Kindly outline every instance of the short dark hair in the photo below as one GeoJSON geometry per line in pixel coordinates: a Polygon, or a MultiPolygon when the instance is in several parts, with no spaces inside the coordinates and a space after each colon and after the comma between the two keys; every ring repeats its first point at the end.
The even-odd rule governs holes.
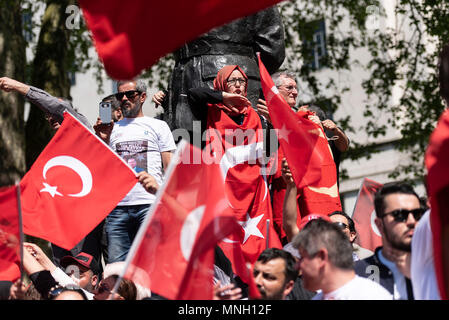
{"type": "Polygon", "coordinates": [[[353,254],[353,248],[347,236],[334,224],[323,219],[314,219],[307,223],[307,225],[293,238],[292,243],[295,248],[301,248],[306,251],[308,255],[313,256],[315,255],[323,248],[327,249],[329,262],[337,268],[348,270],[352,270],[354,266],[352,252],[353,254]]]}
{"type": "Polygon", "coordinates": [[[353,220],[349,215],[342,211],[334,211],[328,215],[329,217],[335,215],[339,215],[343,216],[347,219],[348,223],[349,230],[352,232],[356,232],[355,225],[353,220]]]}
{"type": "Polygon", "coordinates": [[[442,49],[439,56],[438,69],[438,74],[440,93],[441,97],[446,101],[447,106],[449,106],[449,44],[445,44],[442,49]]]}
{"type": "MultiPolygon", "coordinates": [[[[133,281],[130,280],[125,278],[121,278],[120,283],[117,289],[117,293],[121,296],[126,300],[136,300],[137,296],[137,288],[133,281]]],[[[116,281],[118,281],[119,277],[119,276],[114,274],[114,275],[109,276],[111,277],[116,281]]]]}
{"type": "Polygon", "coordinates": [[[272,260],[279,258],[283,259],[285,263],[285,283],[291,280],[295,281],[297,277],[298,273],[296,266],[296,261],[294,257],[288,252],[277,248],[268,248],[263,251],[259,256],[257,260],[258,261],[264,264],[272,260]]]}
{"type": "Polygon", "coordinates": [[[322,121],[326,120],[326,118],[327,118],[325,113],[319,106],[312,104],[310,104],[307,109],[310,111],[315,112],[319,119],[322,121]]]}
{"type": "Polygon", "coordinates": [[[385,197],[391,194],[407,194],[416,196],[417,200],[421,200],[410,184],[403,182],[391,182],[386,184],[385,184],[376,192],[374,200],[374,205],[377,217],[381,218],[385,213],[385,205],[384,201],[385,197]]]}

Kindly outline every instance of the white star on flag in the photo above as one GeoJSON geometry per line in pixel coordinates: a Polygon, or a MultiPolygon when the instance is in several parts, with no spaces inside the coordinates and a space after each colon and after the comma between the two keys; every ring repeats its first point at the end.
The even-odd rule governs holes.
{"type": "Polygon", "coordinates": [[[238,221],[238,222],[242,227],[244,230],[245,234],[243,244],[247,241],[250,236],[253,235],[262,238],[264,238],[263,234],[260,231],[257,227],[258,224],[262,218],[264,214],[262,214],[254,218],[251,218],[247,212],[246,220],[247,219],[246,221],[238,221]]]}
{"type": "Polygon", "coordinates": [[[51,186],[48,184],[44,182],[43,183],[43,184],[45,188],[41,189],[40,192],[47,192],[54,198],[55,195],[64,196],[61,193],[56,190],[57,188],[57,186],[51,186]]]}
{"type": "Polygon", "coordinates": [[[287,142],[288,143],[289,143],[289,139],[288,137],[291,131],[292,130],[288,130],[285,126],[285,124],[284,123],[281,129],[277,129],[278,136],[279,140],[282,139],[286,140],[287,142]]]}

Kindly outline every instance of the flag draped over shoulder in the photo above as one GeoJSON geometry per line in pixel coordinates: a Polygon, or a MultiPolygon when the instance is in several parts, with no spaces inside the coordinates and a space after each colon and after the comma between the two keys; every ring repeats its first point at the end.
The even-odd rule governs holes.
{"type": "Polygon", "coordinates": [[[299,219],[310,214],[328,214],[341,208],[338,189],[336,168],[328,142],[322,127],[307,118],[313,114],[309,111],[299,111],[295,113],[285,101],[274,84],[259,56],[259,67],[262,87],[267,104],[273,126],[276,130],[282,151],[285,155],[300,195],[298,202],[300,214],[299,219]]]}
{"type": "MultiPolygon", "coordinates": [[[[267,248],[267,239],[270,242],[268,246],[281,248],[280,240],[273,226],[272,212],[268,187],[263,175],[263,167],[261,163],[263,155],[263,132],[259,117],[252,108],[248,108],[247,113],[241,125],[239,125],[222,110],[211,106],[208,111],[208,122],[206,146],[206,154],[210,154],[220,165],[225,183],[226,197],[233,210],[235,216],[241,227],[237,232],[224,239],[219,245],[234,265],[234,246],[241,245],[245,260],[253,264],[263,250],[267,248]],[[268,231],[267,235],[267,220],[269,220],[268,231]]],[[[233,271],[238,274],[238,270],[233,271]]]]}
{"type": "Polygon", "coordinates": [[[104,219],[137,182],[135,174],[126,163],[103,142],[68,112],[64,112],[64,122],[49,143],[20,182],[22,199],[23,228],[24,233],[47,240],[63,248],[70,250],[104,219]]]}
{"type": "Polygon", "coordinates": [[[375,194],[383,185],[370,179],[366,178],[363,181],[359,191],[355,206],[353,211],[352,218],[354,222],[357,233],[356,243],[365,248],[374,252],[377,247],[382,246],[382,240],[381,235],[374,222],[376,215],[374,205],[374,198],[375,194]]]}
{"type": "Polygon", "coordinates": [[[438,284],[440,295],[442,299],[448,299],[449,275],[449,201],[448,193],[449,189],[449,112],[447,109],[441,116],[437,126],[431,136],[428,148],[425,157],[425,162],[428,173],[427,178],[427,189],[431,205],[430,220],[433,242],[433,250],[436,276],[438,284]]]}
{"type": "Polygon", "coordinates": [[[128,266],[125,272],[124,276],[162,296],[169,299],[195,300],[200,299],[213,299],[214,249],[218,241],[239,227],[225,198],[224,187],[219,166],[215,164],[206,164],[194,159],[202,159],[201,150],[188,144],[183,141],[178,147],[169,167],[164,185],[158,192],[156,201],[153,205],[147,219],[142,226],[134,242],[127,259],[128,266]]]}
{"type": "Polygon", "coordinates": [[[20,270],[19,266],[20,262],[20,237],[19,218],[17,194],[17,187],[14,186],[0,188],[0,281],[11,281],[13,282],[20,278],[20,270]]]}
{"type": "Polygon", "coordinates": [[[280,2],[280,0],[239,1],[235,0],[189,0],[156,1],[148,0],[129,0],[125,3],[120,0],[79,0],[88,28],[92,31],[95,46],[108,74],[115,79],[132,79],[142,70],[151,66],[161,57],[175,50],[180,46],[215,27],[240,17],[246,16],[280,2]]]}

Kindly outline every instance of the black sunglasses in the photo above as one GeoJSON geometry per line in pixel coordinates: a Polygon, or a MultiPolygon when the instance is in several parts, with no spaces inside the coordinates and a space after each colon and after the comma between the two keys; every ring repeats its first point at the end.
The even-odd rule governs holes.
{"type": "Polygon", "coordinates": [[[382,216],[382,218],[386,216],[387,215],[392,215],[395,221],[398,222],[405,222],[408,218],[409,214],[411,213],[416,221],[417,221],[421,218],[425,211],[423,208],[418,208],[416,209],[411,210],[405,209],[399,209],[386,213],[382,216]]]}
{"type": "Polygon", "coordinates": [[[131,99],[135,97],[137,95],[135,94],[140,94],[141,92],[137,90],[128,90],[130,91],[119,92],[115,94],[116,99],[120,101],[124,98],[122,97],[126,95],[127,99],[131,99]]]}
{"type": "Polygon", "coordinates": [[[348,229],[348,225],[344,224],[346,223],[340,222],[335,222],[334,224],[340,228],[342,230],[346,229],[347,227],[348,229]]]}

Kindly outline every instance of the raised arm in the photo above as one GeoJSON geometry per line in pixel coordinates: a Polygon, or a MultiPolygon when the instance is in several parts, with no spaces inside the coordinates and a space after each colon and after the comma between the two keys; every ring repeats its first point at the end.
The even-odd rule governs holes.
{"type": "Polygon", "coordinates": [[[299,233],[299,229],[297,225],[297,189],[287,162],[285,157],[282,162],[282,176],[287,185],[286,192],[283,205],[283,228],[286,234],[288,242],[292,241],[294,236],[299,233]]]}
{"type": "Polygon", "coordinates": [[[75,110],[69,102],[53,96],[47,92],[38,88],[33,87],[10,78],[2,77],[0,80],[0,89],[1,89],[7,92],[15,91],[23,95],[30,102],[38,107],[44,112],[50,114],[57,122],[62,123],[63,119],[63,112],[67,110],[69,112],[85,125],[92,131],[92,126],[86,117],[75,110]]]}

